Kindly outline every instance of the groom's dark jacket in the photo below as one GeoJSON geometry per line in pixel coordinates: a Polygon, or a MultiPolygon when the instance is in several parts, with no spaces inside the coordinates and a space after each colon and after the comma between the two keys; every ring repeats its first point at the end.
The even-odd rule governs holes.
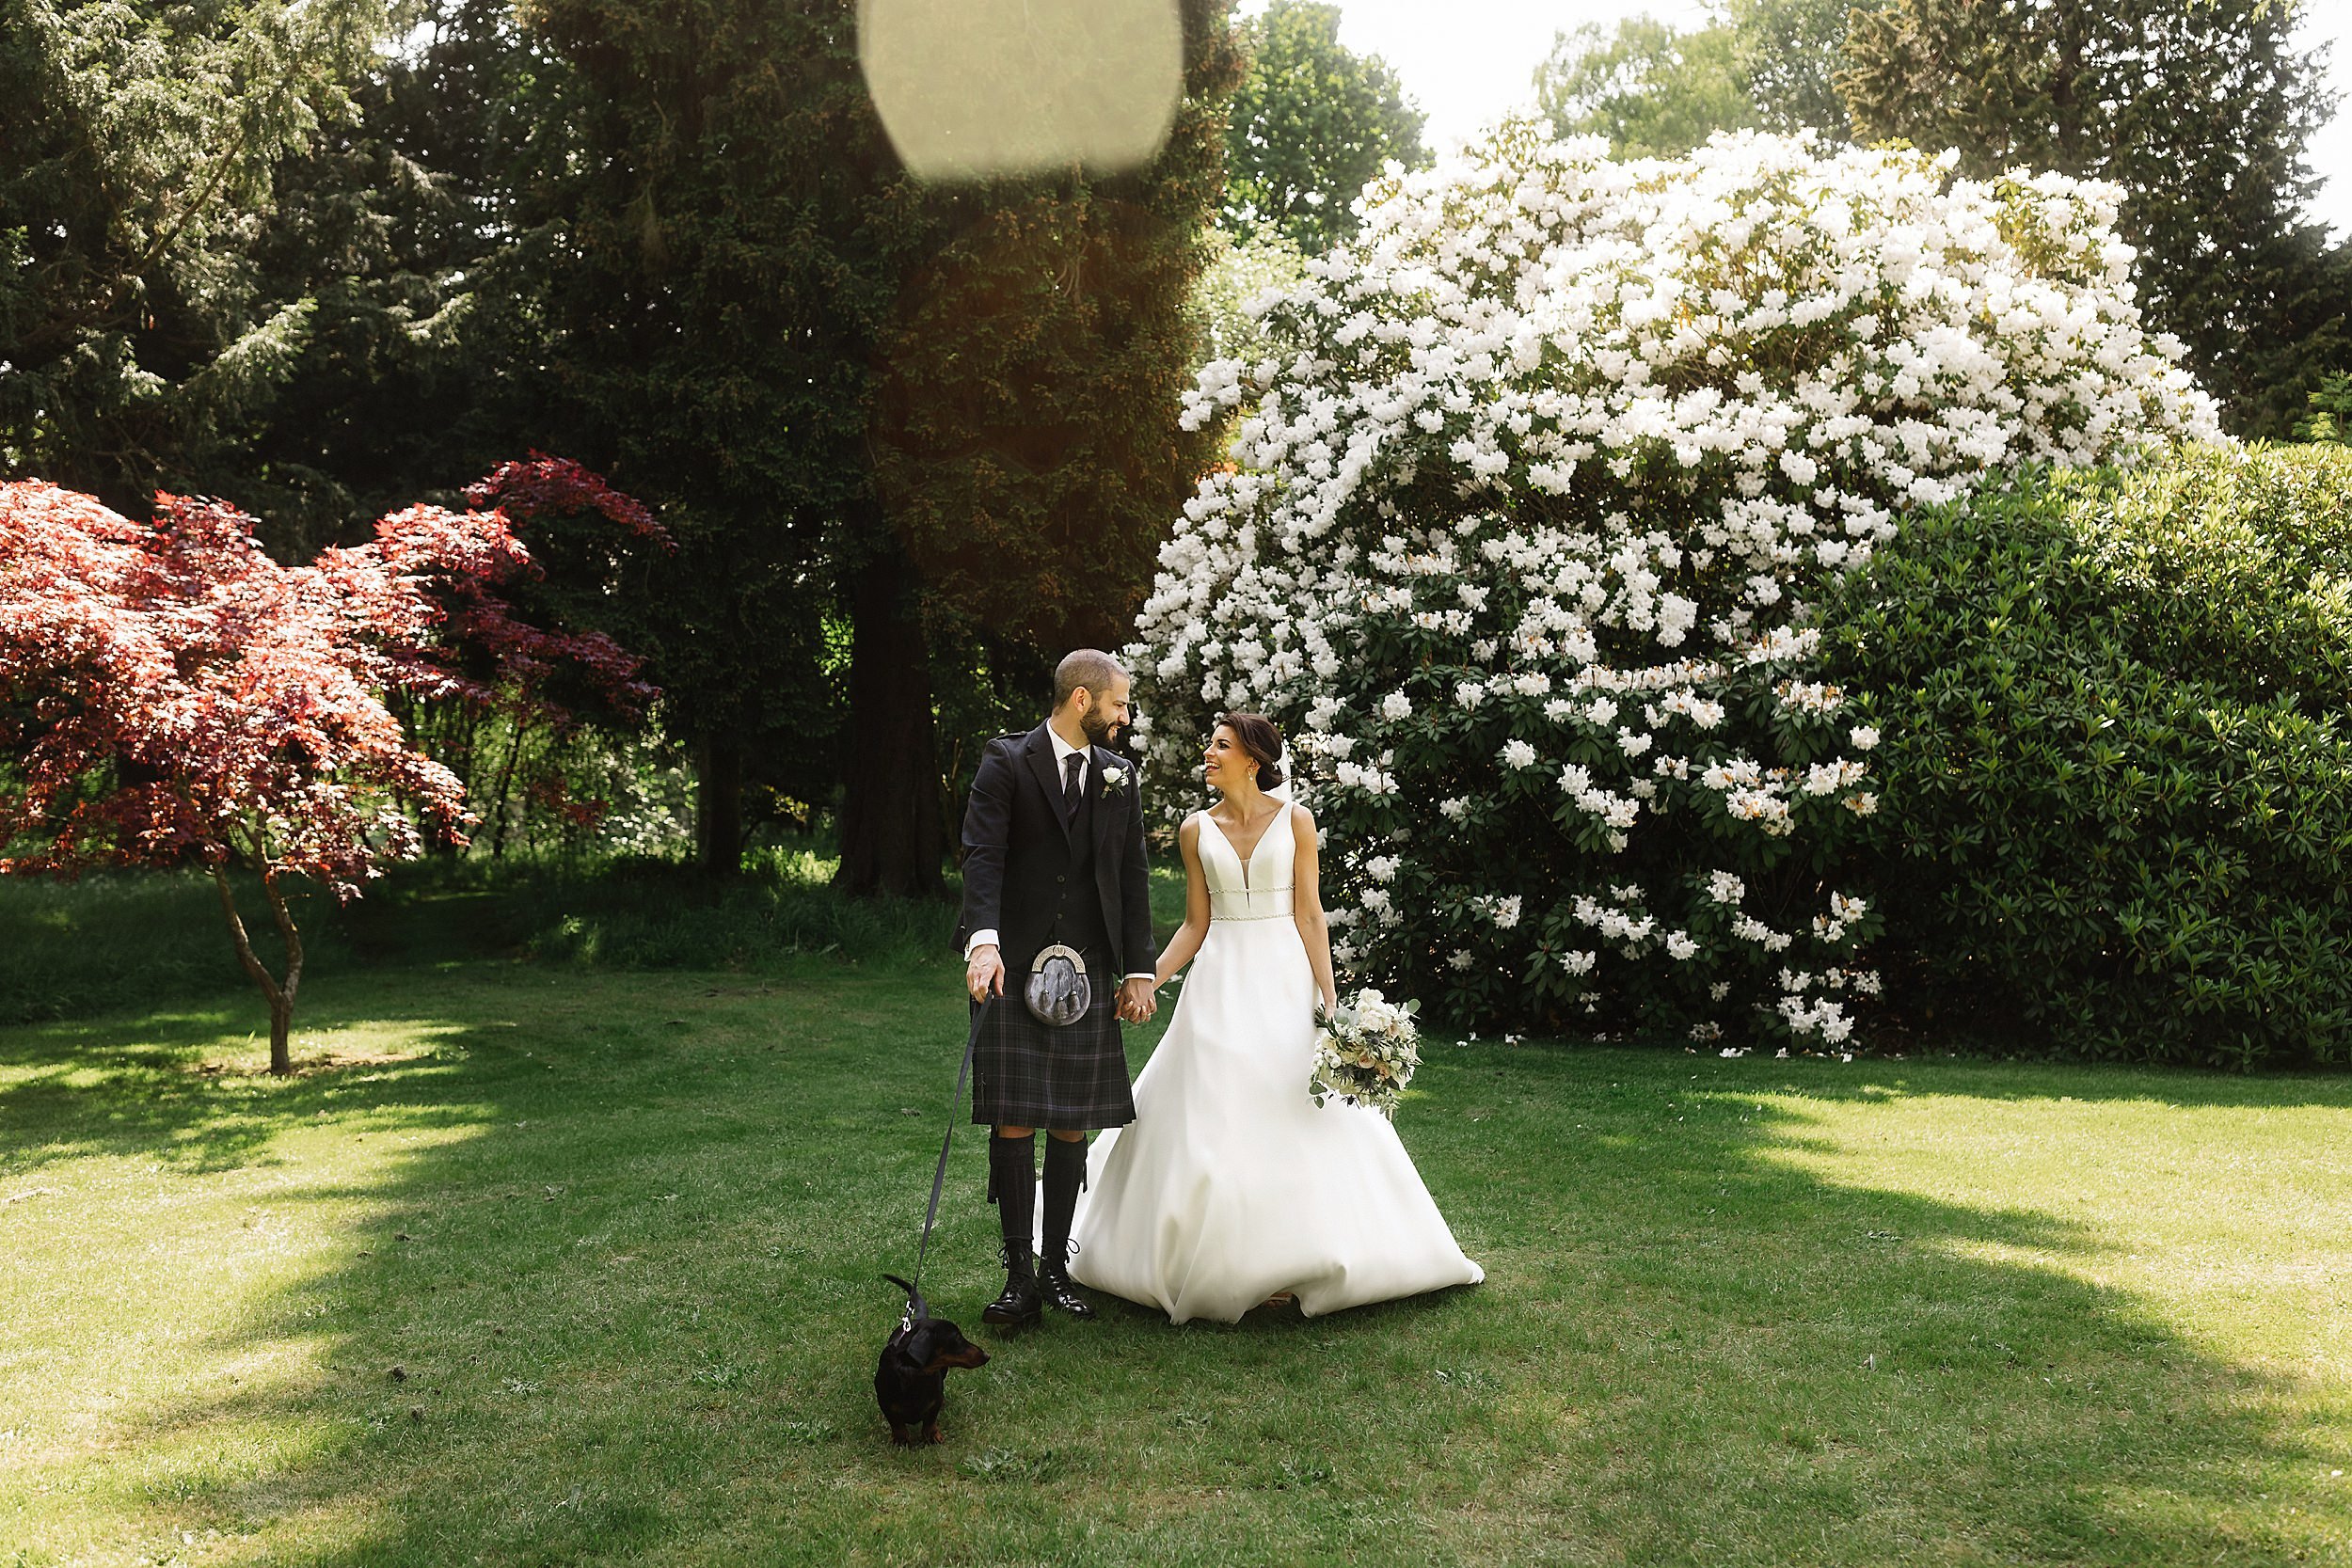
{"type": "Polygon", "coordinates": [[[1097,994],[1115,989],[1123,974],[1152,973],[1158,958],[1152,933],[1139,771],[1131,760],[1100,747],[1089,747],[1087,784],[1074,822],[1065,822],[1055,752],[1045,724],[1025,735],[997,737],[986,746],[977,770],[962,828],[964,895],[954,942],[960,952],[974,932],[995,928],[1008,974],[1007,993],[1015,995],[1037,952],[1055,941],[1109,956],[1111,974],[1096,977],[1097,994]],[[1113,769],[1123,775],[1123,783],[1111,783],[1113,769]]]}

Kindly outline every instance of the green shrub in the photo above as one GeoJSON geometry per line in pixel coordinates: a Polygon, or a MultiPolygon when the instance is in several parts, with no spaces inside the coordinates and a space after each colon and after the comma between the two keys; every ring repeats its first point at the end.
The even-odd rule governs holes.
{"type": "Polygon", "coordinates": [[[861,898],[842,895],[830,884],[834,862],[806,854],[781,853],[737,879],[716,883],[694,866],[658,860],[623,861],[584,873],[551,868],[504,880],[508,918],[529,955],[542,960],[628,969],[759,969],[780,958],[810,953],[906,966],[951,958],[955,908],[940,900],[861,898]]]}
{"type": "MultiPolygon", "coordinates": [[[[0,1024],[43,1022],[159,1004],[188,996],[244,991],[266,1031],[267,1011],[235,957],[214,883],[205,872],[127,871],[94,874],[71,882],[30,877],[0,878],[0,1024]]],[[[313,976],[347,963],[351,957],[329,894],[297,885],[289,899],[303,935],[307,973],[313,976]]],[[[241,872],[231,875],[257,954],[281,973],[281,950],[266,915],[257,881],[241,872]]]]}
{"type": "Polygon", "coordinates": [[[1820,607],[1834,677],[1859,690],[1883,734],[1876,854],[1890,1005],[1932,1030],[2005,1034],[2087,1054],[2246,1066],[2352,1060],[2352,450],[2195,450],[2134,472],[2030,474],[1977,500],[1907,521],[1902,535],[1820,607]]]}
{"type": "Polygon", "coordinates": [[[2307,413],[2295,424],[2293,433],[2297,440],[2343,444],[2352,439],[2352,372],[2338,372],[2328,375],[2319,388],[2307,394],[2307,413]]]}
{"type": "MultiPolygon", "coordinates": [[[[729,881],[713,880],[692,866],[656,859],[564,862],[525,857],[437,859],[398,866],[347,907],[313,888],[294,900],[307,955],[306,983],[360,964],[421,964],[485,958],[523,958],[579,968],[771,971],[804,955],[902,966],[952,963],[953,905],[938,900],[857,899],[830,886],[834,861],[814,852],[777,850],[729,881]]],[[[179,999],[250,989],[232,954],[213,884],[201,872],[96,875],[70,884],[25,878],[0,879],[0,1023],[37,1022],[167,1004],[179,999]]],[[[267,962],[278,962],[274,934],[262,924],[252,933],[267,962]]],[[[248,914],[259,898],[246,887],[248,914]]]]}

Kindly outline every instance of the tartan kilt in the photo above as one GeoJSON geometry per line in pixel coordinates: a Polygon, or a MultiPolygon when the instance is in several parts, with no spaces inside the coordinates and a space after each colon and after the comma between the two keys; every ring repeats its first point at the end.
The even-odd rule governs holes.
{"type": "Polygon", "coordinates": [[[1073,1131],[1121,1127],[1136,1118],[1117,1012],[1118,976],[1104,984],[1097,979],[1110,967],[1107,955],[1084,954],[1089,979],[1095,982],[1088,1014],[1060,1028],[1044,1024],[1031,1015],[1021,996],[1027,971],[1006,973],[1006,995],[995,999],[976,1044],[971,1115],[974,1123],[1073,1131]]]}

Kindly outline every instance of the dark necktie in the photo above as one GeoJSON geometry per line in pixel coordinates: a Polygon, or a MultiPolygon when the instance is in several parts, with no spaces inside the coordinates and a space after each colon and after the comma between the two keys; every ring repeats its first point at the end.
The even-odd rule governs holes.
{"type": "Polygon", "coordinates": [[[1065,760],[1065,774],[1063,803],[1066,820],[1074,820],[1080,799],[1080,775],[1085,760],[1083,752],[1073,752],[1065,760]]]}

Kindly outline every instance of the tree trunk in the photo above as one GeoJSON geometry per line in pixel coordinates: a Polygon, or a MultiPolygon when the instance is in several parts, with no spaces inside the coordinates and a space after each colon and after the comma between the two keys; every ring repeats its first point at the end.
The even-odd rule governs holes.
{"type": "Polygon", "coordinates": [[[943,862],[947,847],[936,759],[930,666],[913,570],[894,550],[864,566],[853,580],[850,725],[844,800],[839,823],[841,859],[834,886],[856,895],[935,895],[944,891],[943,862]]]}
{"type": "Polygon", "coordinates": [[[2087,173],[2083,154],[2081,116],[2077,108],[2078,79],[2084,69],[2085,41],[2081,25],[2061,8],[2056,23],[2058,36],[2050,93],[2059,171],[2078,178],[2087,173]]]}
{"type": "Polygon", "coordinates": [[[281,998],[273,1000],[270,1010],[271,1023],[271,1074],[278,1076],[292,1075],[290,1037],[291,1033],[292,1005],[290,1000],[281,998]]]}
{"type": "Polygon", "coordinates": [[[273,977],[253,950],[248,934],[237,910],[224,865],[216,864],[211,868],[239,962],[265,997],[271,1017],[270,1072],[280,1077],[292,1073],[290,1037],[292,1012],[302,969],[302,952],[297,932],[282,896],[265,870],[263,879],[264,890],[288,949],[289,973],[283,985],[273,977]]]}
{"type": "Polygon", "coordinates": [[[728,737],[707,736],[698,740],[696,752],[697,795],[697,853],[702,868],[714,875],[732,877],[740,873],[743,838],[742,813],[742,753],[739,745],[728,737]]]}
{"type": "Polygon", "coordinates": [[[493,859],[501,859],[508,833],[510,793],[527,735],[528,722],[517,713],[512,721],[511,742],[499,778],[493,818],[491,851],[493,859]]]}

